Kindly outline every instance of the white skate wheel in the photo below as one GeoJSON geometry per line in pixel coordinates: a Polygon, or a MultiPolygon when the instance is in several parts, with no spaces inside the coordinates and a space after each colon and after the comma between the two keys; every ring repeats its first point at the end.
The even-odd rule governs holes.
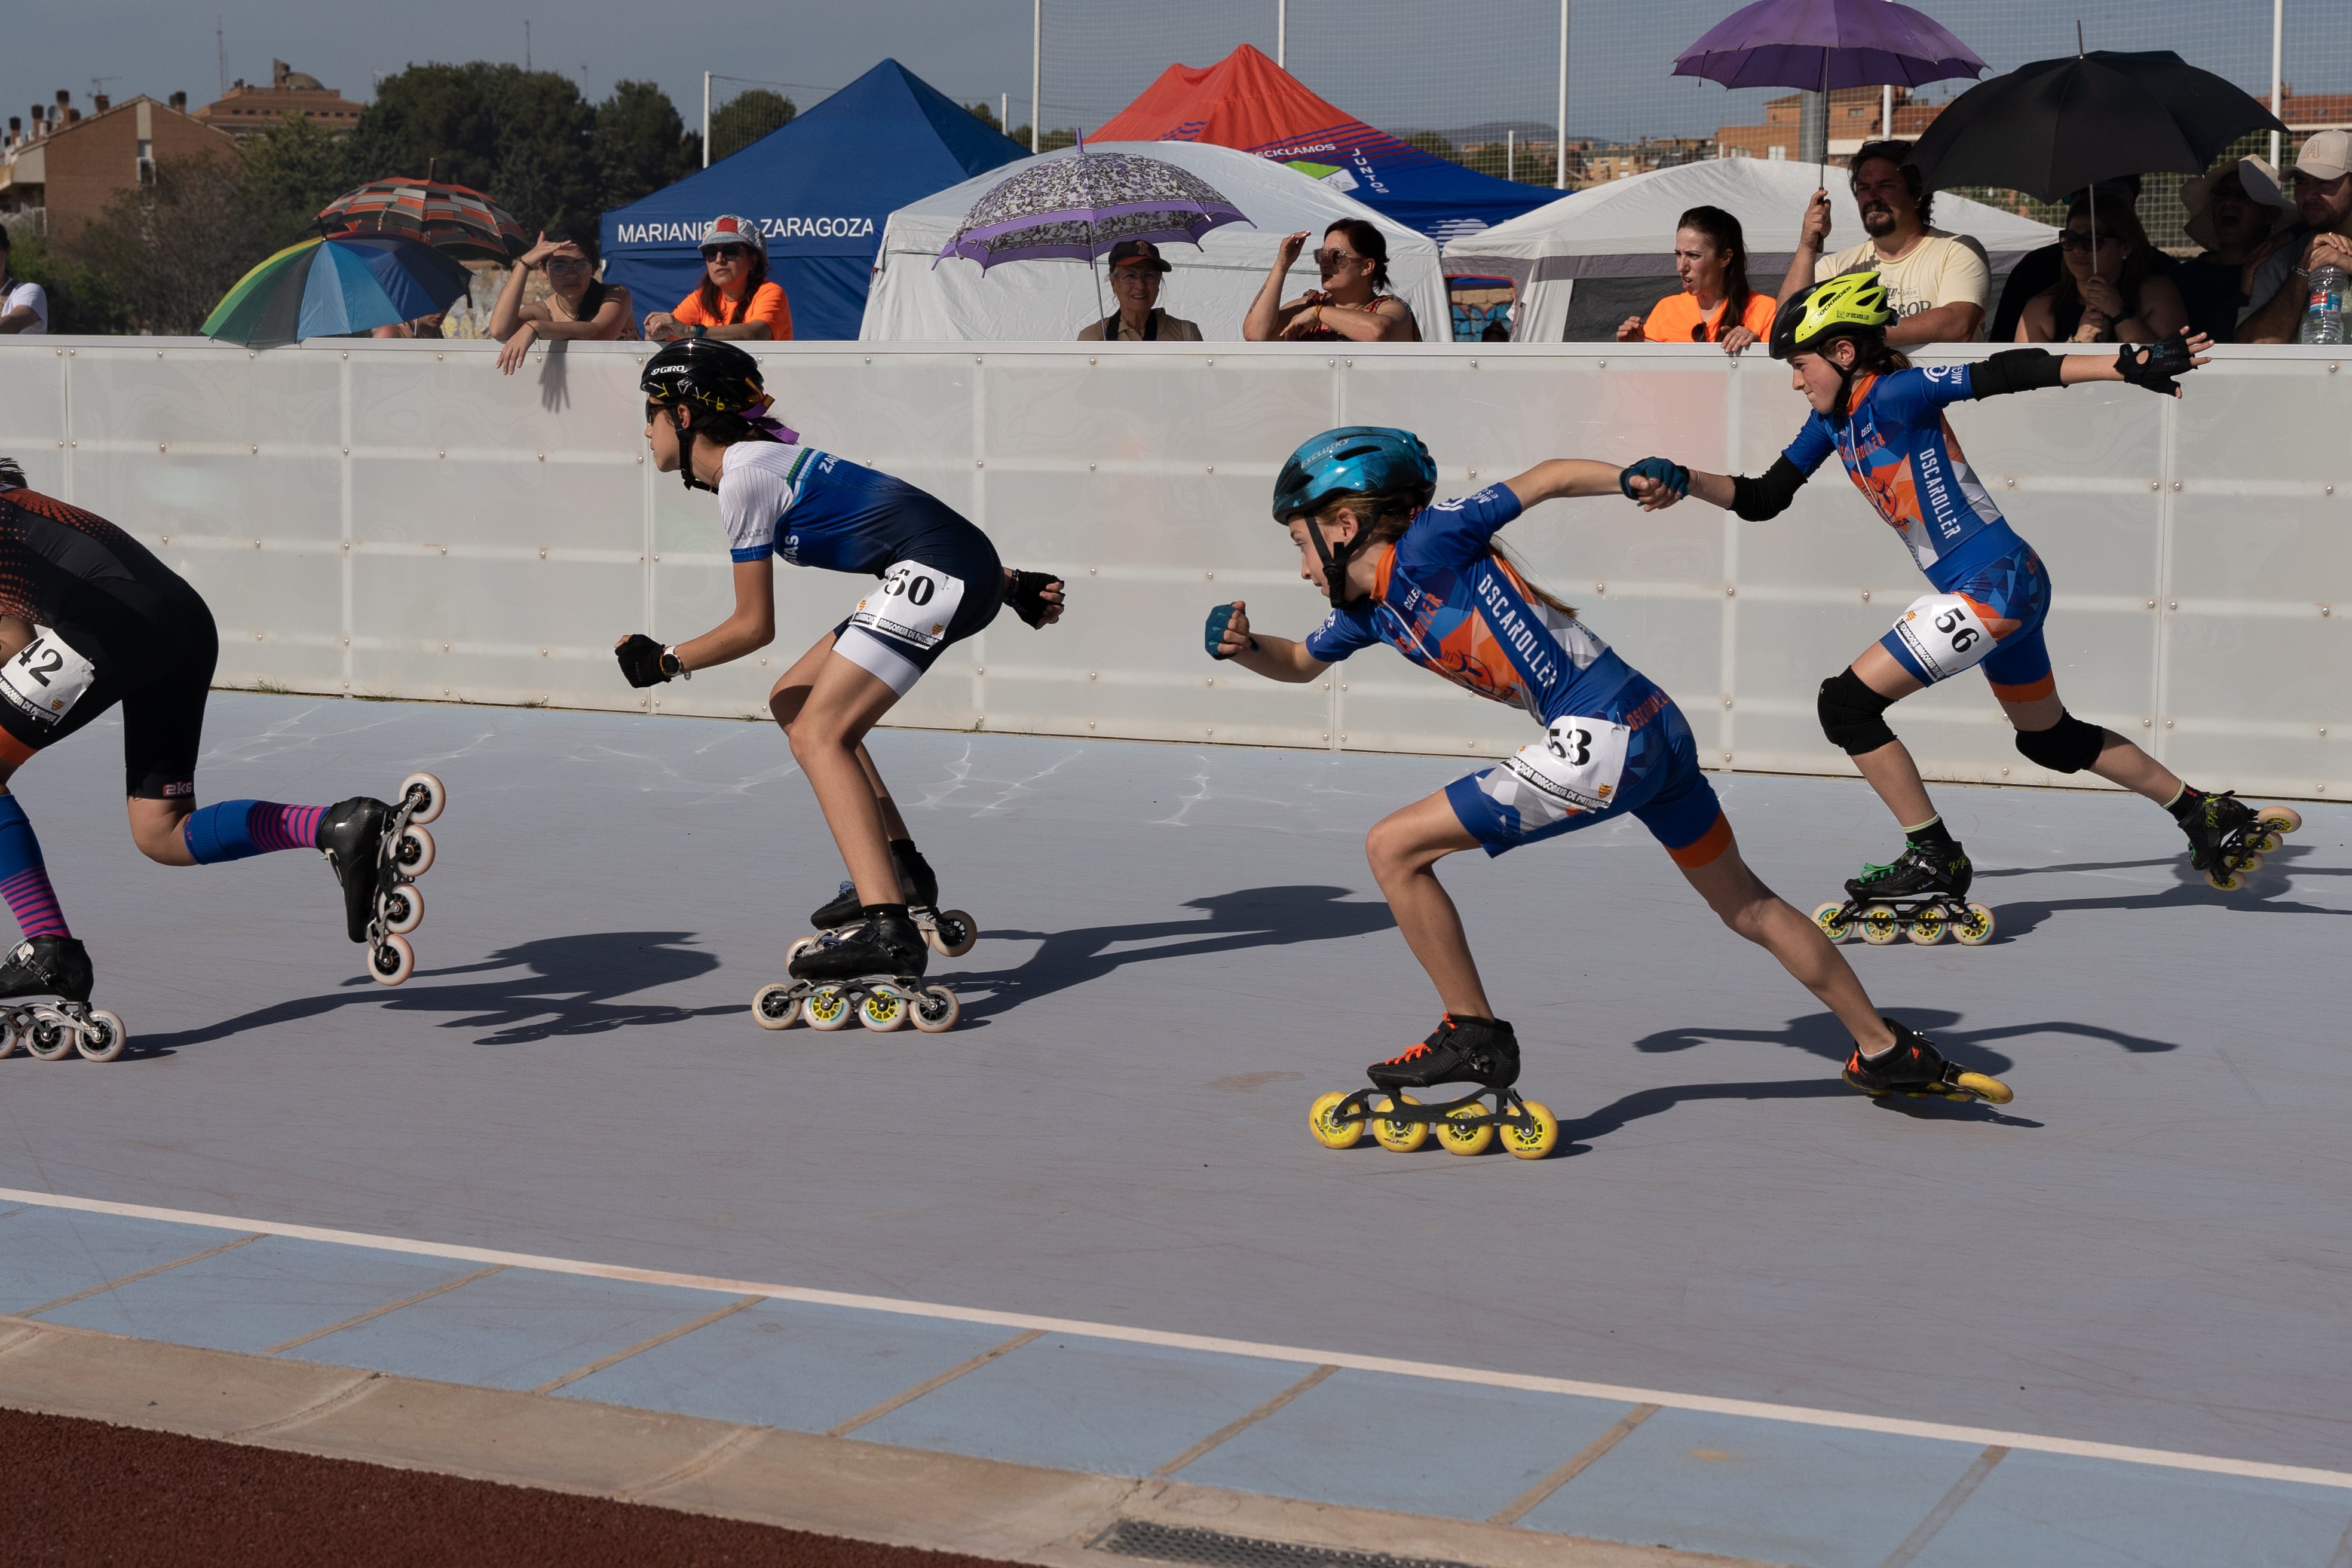
{"type": "Polygon", "coordinates": [[[848,993],[837,987],[828,986],[819,989],[805,998],[803,1004],[803,1016],[810,1027],[821,1032],[831,1032],[844,1028],[853,1021],[857,1010],[848,993]]]}
{"type": "Polygon", "coordinates": [[[44,1008],[35,1013],[24,1035],[25,1049],[37,1059],[49,1061],[60,1060],[73,1054],[78,1032],[70,1022],[53,1010],[44,1008]]]}
{"type": "Polygon", "coordinates": [[[411,879],[419,878],[433,866],[436,856],[436,847],[432,835],[423,827],[412,826],[403,831],[394,849],[394,861],[400,875],[411,879]]]}
{"type": "Polygon", "coordinates": [[[949,958],[961,957],[971,951],[978,937],[976,922],[966,910],[950,910],[938,913],[933,928],[925,932],[926,941],[935,952],[949,958]]]}
{"type": "Polygon", "coordinates": [[[788,1028],[800,1017],[801,1005],[789,984],[774,984],[762,987],[756,994],[751,1006],[754,1018],[762,1029],[780,1030],[788,1028]]]}
{"type": "Polygon", "coordinates": [[[786,963],[788,970],[792,961],[803,952],[818,944],[823,940],[820,934],[813,933],[794,941],[787,949],[786,963]]]}
{"type": "Polygon", "coordinates": [[[120,1058],[127,1049],[128,1032],[119,1015],[106,1009],[92,1009],[88,1013],[85,1027],[77,1033],[77,1049],[85,1059],[94,1062],[110,1062],[120,1058]]]}
{"type": "Polygon", "coordinates": [[[23,1042],[23,1032],[19,1027],[13,1015],[0,1016],[0,1059],[13,1055],[23,1042]]]}
{"type": "Polygon", "coordinates": [[[894,1032],[905,1022],[909,1010],[907,998],[893,986],[884,984],[876,987],[860,999],[856,1010],[859,1021],[867,1030],[877,1033],[894,1032]]]}
{"type": "Polygon", "coordinates": [[[934,985],[908,999],[906,1010],[909,1019],[919,1031],[928,1033],[942,1033],[953,1027],[961,1017],[961,1004],[955,994],[944,986],[934,985]]]}
{"type": "Polygon", "coordinates": [[[385,986],[397,986],[412,975],[415,966],[415,956],[413,949],[404,936],[388,935],[381,945],[370,950],[368,968],[372,978],[385,986]]]}
{"type": "Polygon", "coordinates": [[[423,921],[425,908],[420,889],[412,883],[400,883],[384,896],[383,911],[385,917],[385,930],[392,934],[404,934],[415,931],[423,921]]]}
{"type": "Polygon", "coordinates": [[[406,802],[413,792],[422,786],[427,797],[418,804],[409,819],[413,825],[430,824],[440,816],[446,804],[446,787],[436,774],[420,771],[409,774],[402,783],[396,805],[406,802]]]}

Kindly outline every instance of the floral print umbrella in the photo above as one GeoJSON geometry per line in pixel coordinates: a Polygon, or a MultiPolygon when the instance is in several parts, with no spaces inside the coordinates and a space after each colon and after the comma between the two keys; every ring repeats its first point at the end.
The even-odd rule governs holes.
{"type": "Polygon", "coordinates": [[[1125,239],[1191,243],[1224,224],[1251,222],[1226,197],[1197,175],[1165,162],[1135,154],[1088,153],[1081,146],[1072,154],[1042,159],[990,189],[977,201],[940,257],[969,257],[985,268],[1001,262],[1051,258],[1094,260],[1125,239]]]}

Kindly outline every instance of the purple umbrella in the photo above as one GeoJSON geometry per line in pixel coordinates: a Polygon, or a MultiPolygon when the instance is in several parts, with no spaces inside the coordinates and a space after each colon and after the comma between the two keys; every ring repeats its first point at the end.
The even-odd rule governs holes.
{"type": "Polygon", "coordinates": [[[960,256],[978,261],[982,268],[1011,260],[1058,258],[1092,260],[1125,239],[1197,243],[1200,236],[1224,224],[1250,221],[1221,193],[1192,173],[1162,161],[1133,154],[1087,153],[1082,147],[1075,153],[1041,159],[990,189],[977,201],[940,257],[960,256]]]}

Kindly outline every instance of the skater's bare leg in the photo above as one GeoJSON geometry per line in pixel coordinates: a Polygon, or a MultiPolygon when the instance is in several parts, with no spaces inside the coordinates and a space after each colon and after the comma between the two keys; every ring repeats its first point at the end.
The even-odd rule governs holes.
{"type": "Polygon", "coordinates": [[[856,753],[859,764],[876,797],[887,838],[891,840],[911,840],[911,834],[866,746],[860,742],[856,753]]]}
{"type": "MultiPolygon", "coordinates": [[[[1907,828],[1929,822],[1937,814],[1914,760],[1900,740],[1852,759],[1900,825],[1907,828]]],[[[1882,646],[1874,643],[1852,664],[1853,674],[1878,695],[1898,700],[1922,689],[1921,683],[1908,673],[1882,646]]]]}
{"type": "Polygon", "coordinates": [[[148,858],[163,865],[186,867],[199,863],[185,841],[184,822],[196,807],[192,798],[152,799],[133,797],[128,799],[129,826],[136,847],[148,858]]]}
{"type": "MultiPolygon", "coordinates": [[[[771,693],[771,711],[789,736],[793,724],[835,640],[829,633],[799,658],[776,682],[771,693]]],[[[877,799],[887,837],[894,840],[912,837],[867,749],[861,741],[855,749],[858,765],[877,799]]]]}
{"type": "Polygon", "coordinates": [[[808,777],[861,900],[868,905],[902,902],[897,873],[887,846],[886,822],[869,760],[862,760],[863,737],[898,698],[887,683],[859,666],[833,653],[830,635],[795,662],[772,690],[771,710],[786,732],[796,760],[808,777]]]}
{"type": "MultiPolygon", "coordinates": [[[[2096,759],[2089,764],[2089,772],[2168,807],[2180,795],[2183,781],[2135,743],[2111,731],[2103,731],[2104,742],[2096,759]]],[[[2044,731],[2057,725],[2064,715],[2064,705],[2054,689],[2043,697],[2027,702],[2001,702],[2012,726],[2021,732],[2044,731]]]]}
{"type": "Polygon", "coordinates": [[[1845,1026],[1865,1055],[1878,1053],[1894,1044],[1894,1037],[1847,963],[1818,926],[1767,888],[1745,863],[1735,842],[1705,866],[1682,868],[1685,877],[1729,929],[1767,950],[1845,1026]]]}
{"type": "Polygon", "coordinates": [[[1465,1016],[1494,1017],[1454,903],[1433,874],[1434,864],[1448,854],[1475,847],[1478,841],[1464,827],[1443,791],[1395,812],[1373,826],[1367,837],[1367,858],[1412,952],[1434,983],[1445,1011],[1465,1016]]]}

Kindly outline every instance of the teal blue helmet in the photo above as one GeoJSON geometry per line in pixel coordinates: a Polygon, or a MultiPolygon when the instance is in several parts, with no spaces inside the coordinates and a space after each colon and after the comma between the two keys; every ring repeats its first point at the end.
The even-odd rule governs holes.
{"type": "Polygon", "coordinates": [[[1412,432],[1393,427],[1349,426],[1325,431],[1298,447],[1282,468],[1273,493],[1274,520],[1286,524],[1293,517],[1315,510],[1329,500],[1345,495],[1406,493],[1424,506],[1433,494],[1437,477],[1435,465],[1423,443],[1412,432]]]}

